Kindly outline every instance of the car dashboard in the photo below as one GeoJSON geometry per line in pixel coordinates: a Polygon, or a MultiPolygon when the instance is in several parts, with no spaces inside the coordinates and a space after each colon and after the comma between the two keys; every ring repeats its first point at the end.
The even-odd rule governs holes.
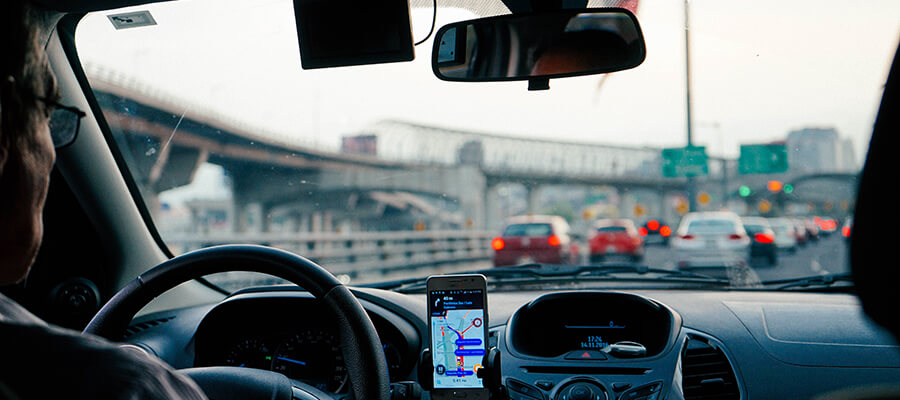
{"type": "MultiPolygon", "coordinates": [[[[667,290],[605,291],[582,290],[574,291],[493,292],[487,298],[492,323],[487,344],[500,350],[501,382],[510,400],[692,399],[807,398],[850,387],[900,382],[900,350],[891,336],[866,318],[855,296],[839,293],[667,290]]],[[[136,318],[126,334],[126,341],[144,348],[178,368],[209,366],[235,366],[273,370],[330,392],[345,392],[347,377],[336,342],[337,334],[326,309],[316,299],[296,287],[280,286],[243,290],[216,304],[158,312],[136,318]]],[[[383,345],[391,382],[415,381],[428,388],[431,370],[419,362],[428,346],[425,295],[408,295],[368,288],[352,288],[373,321],[383,345]]]]}

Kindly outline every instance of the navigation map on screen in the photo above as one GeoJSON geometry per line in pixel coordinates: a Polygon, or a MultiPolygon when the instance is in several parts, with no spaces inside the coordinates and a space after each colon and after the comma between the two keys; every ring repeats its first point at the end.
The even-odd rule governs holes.
{"type": "Polygon", "coordinates": [[[481,365],[485,351],[485,329],[482,290],[439,290],[430,292],[429,299],[431,303],[432,354],[434,369],[434,388],[483,388],[482,380],[476,374],[481,365]]]}

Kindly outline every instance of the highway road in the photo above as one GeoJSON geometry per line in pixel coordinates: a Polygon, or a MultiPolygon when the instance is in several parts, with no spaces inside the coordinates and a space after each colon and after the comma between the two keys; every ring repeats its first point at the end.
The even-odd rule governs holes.
{"type": "MultiPolygon", "coordinates": [[[[762,281],[810,276],[820,274],[848,272],[848,242],[839,234],[835,233],[797,249],[795,253],[780,252],[775,266],[752,265],[750,269],[742,271],[750,279],[762,281]]],[[[490,259],[472,262],[449,263],[406,270],[401,270],[386,274],[379,272],[361,273],[353,277],[342,275],[337,276],[345,283],[358,284],[398,279],[413,278],[431,275],[461,272],[492,268],[490,259]]],[[[283,283],[278,279],[253,273],[238,272],[210,276],[209,280],[229,290],[234,290],[248,286],[283,283]]],[[[664,245],[652,244],[646,246],[643,264],[652,267],[670,269],[675,269],[674,260],[674,250],[664,245]]]]}
{"type": "MultiPolygon", "coordinates": [[[[752,269],[761,281],[823,274],[849,272],[848,250],[849,244],[841,234],[836,233],[798,248],[795,253],[780,252],[775,266],[753,265],[752,269]]],[[[644,263],[649,266],[674,269],[674,251],[668,247],[660,245],[648,245],[645,249],[645,256],[644,263]]]]}

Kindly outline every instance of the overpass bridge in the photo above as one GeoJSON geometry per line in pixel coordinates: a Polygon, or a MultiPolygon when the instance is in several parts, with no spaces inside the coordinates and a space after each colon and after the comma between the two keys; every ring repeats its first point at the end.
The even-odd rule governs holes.
{"type": "MultiPolygon", "coordinates": [[[[540,212],[540,193],[545,187],[562,185],[610,186],[624,192],[641,191],[656,193],[662,210],[666,192],[676,194],[683,190],[684,180],[663,178],[660,173],[660,150],[510,137],[495,134],[461,131],[398,121],[383,121],[352,135],[371,135],[378,139],[375,154],[353,154],[322,144],[285,139],[284,135],[264,131],[221,114],[163,95],[122,77],[107,72],[90,80],[112,131],[124,145],[124,154],[141,189],[154,200],[159,193],[190,184],[202,163],[221,165],[231,180],[232,203],[228,206],[235,232],[266,232],[273,229],[268,224],[271,213],[287,215],[289,230],[333,230],[337,220],[399,208],[415,209],[420,213],[411,219],[431,221],[445,228],[495,229],[502,218],[497,191],[507,185],[520,185],[528,191],[526,211],[540,212]]],[[[357,221],[346,227],[351,230],[367,230],[364,222],[357,221]]],[[[206,204],[214,209],[222,205],[206,204]]]]}
{"type": "MultiPolygon", "coordinates": [[[[112,132],[117,135],[136,180],[153,204],[159,193],[191,184],[200,165],[207,163],[221,166],[229,177],[231,198],[225,201],[194,201],[191,205],[194,218],[207,218],[210,212],[224,213],[229,226],[216,228],[238,233],[365,231],[375,229],[408,230],[421,224],[430,229],[454,229],[495,230],[506,213],[541,212],[553,187],[572,186],[587,188],[608,187],[619,193],[621,216],[637,218],[654,216],[674,221],[678,218],[672,205],[684,197],[684,179],[661,177],[661,148],[631,147],[505,136],[491,133],[465,131],[393,120],[381,121],[349,136],[375,138],[375,152],[350,152],[317,142],[291,139],[166,95],[111,73],[95,75],[91,81],[112,132]],[[503,197],[511,185],[520,188],[525,206],[514,210],[503,197]],[[387,215],[397,226],[383,226],[387,215]],[[639,207],[648,210],[640,216],[636,211],[639,207]]],[[[702,207],[715,210],[736,199],[737,186],[749,183],[757,188],[773,176],[737,176],[735,161],[710,158],[710,175],[697,179],[699,190],[714,194],[715,201],[702,207]]],[[[788,200],[796,202],[807,201],[808,192],[799,192],[788,200]]],[[[778,175],[782,179],[802,181],[801,176],[778,175]]]]}

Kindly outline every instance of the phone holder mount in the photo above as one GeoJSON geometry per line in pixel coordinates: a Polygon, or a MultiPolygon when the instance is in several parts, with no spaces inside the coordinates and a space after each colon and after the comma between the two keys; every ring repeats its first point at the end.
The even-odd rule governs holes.
{"type": "MultiPolygon", "coordinates": [[[[477,376],[482,379],[484,386],[490,393],[490,399],[495,400],[504,400],[508,398],[505,389],[502,384],[501,363],[500,351],[495,347],[491,347],[482,358],[482,366],[477,372],[477,376]]],[[[433,372],[434,368],[430,348],[425,348],[420,355],[418,374],[418,379],[424,391],[434,391],[433,372]]]]}

